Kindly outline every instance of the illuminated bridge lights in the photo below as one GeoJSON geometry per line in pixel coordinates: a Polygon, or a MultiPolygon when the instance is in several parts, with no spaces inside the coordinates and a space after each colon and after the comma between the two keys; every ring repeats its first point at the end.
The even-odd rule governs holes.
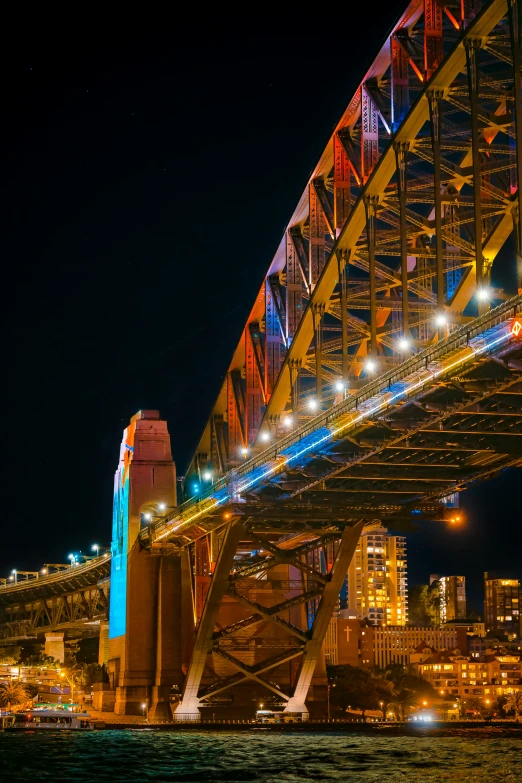
{"type": "Polygon", "coordinates": [[[515,319],[512,325],[511,330],[511,334],[515,336],[516,337],[522,337],[522,323],[519,319],[515,319]]]}
{"type": "Polygon", "coordinates": [[[454,351],[448,342],[448,353],[439,359],[427,363],[423,369],[418,369],[369,398],[350,411],[344,412],[339,411],[339,416],[325,426],[318,426],[324,415],[316,417],[318,428],[310,434],[305,434],[294,443],[285,448],[275,457],[256,467],[231,482],[229,474],[227,487],[203,500],[197,505],[190,508],[175,520],[164,522],[169,528],[154,536],[154,541],[173,534],[227,502],[237,500],[237,496],[246,492],[282,471],[285,467],[304,457],[312,458],[317,451],[341,436],[343,432],[382,412],[402,398],[409,398],[439,377],[500,346],[514,335],[518,337],[522,329],[522,325],[517,318],[514,322],[505,322],[496,325],[470,340],[466,346],[456,344],[454,351]]]}

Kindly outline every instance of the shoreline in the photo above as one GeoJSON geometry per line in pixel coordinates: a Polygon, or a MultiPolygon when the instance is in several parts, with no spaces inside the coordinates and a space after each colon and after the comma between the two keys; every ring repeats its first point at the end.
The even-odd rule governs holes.
{"type": "Polygon", "coordinates": [[[114,730],[193,732],[259,732],[282,733],[286,732],[375,733],[386,734],[390,736],[403,735],[418,735],[435,734],[441,732],[445,733],[449,730],[493,731],[497,733],[503,731],[518,734],[522,740],[522,723],[502,721],[495,722],[473,721],[440,721],[429,723],[362,723],[344,721],[327,723],[317,722],[310,722],[291,724],[271,724],[267,725],[250,723],[232,722],[176,723],[172,722],[156,723],[124,723],[97,721],[94,725],[94,729],[99,731],[114,730]]]}

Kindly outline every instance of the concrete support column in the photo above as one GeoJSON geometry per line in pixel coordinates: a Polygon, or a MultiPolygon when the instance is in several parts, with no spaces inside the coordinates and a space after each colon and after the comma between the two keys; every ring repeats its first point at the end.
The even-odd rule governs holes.
{"type": "Polygon", "coordinates": [[[99,650],[98,655],[98,664],[101,666],[106,665],[109,657],[109,621],[101,621],[100,624],[99,650]]]}
{"type": "Polygon", "coordinates": [[[152,687],[149,717],[153,719],[171,719],[170,700],[171,686],[176,685],[181,689],[182,681],[182,660],[180,631],[181,623],[181,562],[179,558],[167,557],[161,557],[157,577],[156,616],[156,669],[154,683],[152,687]]]}
{"type": "Polygon", "coordinates": [[[49,632],[45,634],[45,650],[44,648],[45,655],[49,656],[63,663],[65,658],[64,637],[64,633],[54,632],[49,632]]]}

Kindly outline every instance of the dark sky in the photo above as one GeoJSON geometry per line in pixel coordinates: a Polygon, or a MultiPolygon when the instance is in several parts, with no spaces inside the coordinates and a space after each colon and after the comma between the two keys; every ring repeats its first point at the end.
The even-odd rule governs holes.
{"type": "MultiPolygon", "coordinates": [[[[112,485],[122,429],[139,408],[158,408],[168,420],[176,463],[181,474],[195,447],[258,288],[291,213],[338,118],[405,2],[395,0],[382,6],[362,3],[339,23],[333,14],[258,15],[204,14],[200,5],[191,16],[167,18],[153,11],[113,18],[84,5],[66,16],[24,15],[4,26],[3,153],[4,362],[5,366],[3,532],[0,548],[0,574],[64,559],[69,551],[88,550],[92,542],[109,545],[112,485]]],[[[466,573],[477,596],[484,568],[506,568],[522,577],[519,504],[515,504],[516,476],[506,475],[466,496],[470,519],[466,530],[456,533],[433,525],[410,537],[410,581],[425,581],[431,571],[466,573]]]]}

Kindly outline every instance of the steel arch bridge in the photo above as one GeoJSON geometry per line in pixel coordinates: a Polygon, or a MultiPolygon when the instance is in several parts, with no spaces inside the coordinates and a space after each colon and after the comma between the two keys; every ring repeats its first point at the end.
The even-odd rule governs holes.
{"type": "MultiPolygon", "coordinates": [[[[195,717],[199,705],[246,680],[268,689],[291,709],[305,710],[305,700],[324,636],[361,529],[374,521],[396,526],[449,515],[453,494],[522,462],[522,243],[520,182],[522,178],[520,74],[520,8],[517,0],[412,0],[391,32],[346,109],[309,180],[268,269],[187,474],[185,503],[141,529],[136,545],[148,556],[182,558],[190,574],[195,640],[177,712],[179,719],[195,717]],[[516,279],[511,291],[494,288],[490,277],[494,262],[505,280],[516,279]],[[221,661],[220,675],[209,679],[204,670],[210,656],[221,661]],[[224,600],[240,608],[227,623],[220,614],[224,600]],[[296,661],[290,683],[281,681],[281,666],[296,661]]],[[[1,610],[12,614],[13,600],[1,610]]]]}

